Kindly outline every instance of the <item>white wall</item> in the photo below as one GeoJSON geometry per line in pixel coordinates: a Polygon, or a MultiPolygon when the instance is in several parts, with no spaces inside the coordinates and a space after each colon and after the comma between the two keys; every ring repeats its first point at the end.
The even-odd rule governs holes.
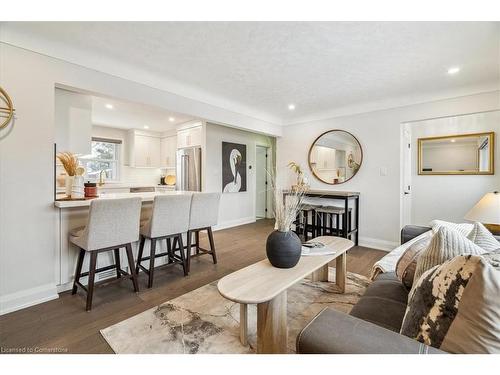
{"type": "Polygon", "coordinates": [[[120,182],[131,183],[141,183],[151,185],[155,185],[160,183],[161,169],[157,168],[135,168],[124,165],[128,145],[127,140],[127,130],[100,126],[93,125],[92,128],[92,137],[99,137],[122,140],[122,143],[120,149],[120,174],[119,178],[120,182]]]}
{"type": "MultiPolygon", "coordinates": [[[[458,222],[464,221],[463,217],[468,211],[486,192],[500,190],[500,143],[498,139],[500,135],[500,111],[490,112],[415,122],[409,124],[412,136],[412,212],[411,219],[413,224],[425,225],[434,218],[438,218],[458,222]],[[489,132],[495,130],[497,139],[495,145],[495,157],[496,175],[454,175],[450,176],[444,175],[418,175],[417,148],[418,138],[471,133],[489,132]]],[[[476,148],[472,156],[476,156],[476,148]]]]}
{"type": "Polygon", "coordinates": [[[15,125],[0,132],[0,314],[57,297],[55,283],[55,241],[56,235],[55,218],[57,212],[53,205],[54,163],[53,149],[55,140],[54,117],[54,97],[55,87],[77,88],[89,92],[124,100],[152,105],[168,110],[177,111],[223,123],[233,124],[242,128],[257,128],[261,131],[279,135],[281,130],[274,125],[234,112],[196,101],[144,85],[35,53],[0,42],[0,85],[10,94],[16,109],[15,125]]]}
{"type": "Polygon", "coordinates": [[[205,179],[204,190],[210,192],[222,192],[222,142],[231,142],[243,144],[247,145],[247,191],[236,193],[222,193],[219,215],[219,223],[218,228],[231,226],[255,221],[255,203],[256,176],[255,172],[256,150],[256,146],[259,145],[270,147],[270,155],[273,155],[273,138],[271,137],[218,125],[207,122],[206,127],[205,165],[203,166],[205,179]]]}
{"type": "MultiPolygon", "coordinates": [[[[277,168],[281,182],[289,184],[293,183],[293,176],[286,167],[287,163],[293,160],[301,164],[307,172],[312,187],[318,189],[357,191],[361,192],[360,205],[360,243],[369,246],[388,250],[395,247],[399,242],[400,220],[401,173],[400,172],[401,154],[400,140],[402,123],[419,120],[500,109],[500,90],[488,93],[479,94],[391,109],[328,119],[284,127],[283,136],[277,140],[277,168]],[[307,160],[309,147],[317,136],[330,129],[342,129],[350,132],[357,137],[363,149],[363,163],[357,175],[349,181],[341,185],[332,186],[318,181],[309,171],[307,160]],[[386,170],[388,175],[382,177],[381,169],[386,170]]],[[[442,202],[450,201],[451,190],[439,192],[442,202]]],[[[469,200],[474,200],[490,188],[485,186],[476,191],[469,200]]],[[[454,204],[469,208],[469,202],[452,200],[454,204]]],[[[494,184],[499,185],[500,173],[493,176],[494,184]]],[[[431,180],[427,180],[429,189],[433,189],[431,180]]],[[[460,191],[461,197],[464,198],[464,192],[460,191]]],[[[500,123],[495,130],[500,130],[500,123]]]]}

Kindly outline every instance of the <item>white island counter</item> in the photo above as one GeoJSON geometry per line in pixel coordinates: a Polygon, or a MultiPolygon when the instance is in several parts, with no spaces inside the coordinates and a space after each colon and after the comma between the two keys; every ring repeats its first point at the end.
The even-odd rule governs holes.
{"type": "MultiPolygon", "coordinates": [[[[54,205],[58,212],[57,218],[58,222],[57,227],[55,276],[58,286],[58,292],[60,292],[71,289],[75,271],[78,249],[69,240],[69,234],[71,230],[86,225],[88,217],[89,207],[92,200],[101,199],[116,199],[132,197],[141,197],[143,203],[141,214],[141,219],[149,217],[151,206],[155,196],[160,195],[168,195],[191,194],[190,192],[180,191],[168,191],[164,191],[133,193],[105,193],[96,198],[84,200],[66,201],[55,201],[54,205]]],[[[114,264],[114,256],[112,252],[99,254],[98,259],[98,267],[102,267],[114,264]]],[[[115,270],[110,270],[96,275],[96,281],[98,281],[115,276],[115,270]]],[[[128,272],[128,266],[125,254],[121,254],[122,268],[128,272]]],[[[161,252],[166,251],[166,245],[165,241],[159,241],[158,245],[161,252]]],[[[90,257],[86,255],[83,267],[84,273],[88,268],[88,262],[90,257]]],[[[137,254],[138,242],[132,245],[135,258],[137,254]]],[[[144,250],[144,255],[148,254],[149,250],[149,241],[147,241],[144,250]]],[[[163,264],[165,260],[159,257],[155,264],[159,266],[163,264]]],[[[86,278],[82,278],[83,283],[86,284],[86,278]]]]}
{"type": "Polygon", "coordinates": [[[58,208],[89,207],[91,201],[97,199],[116,199],[132,197],[141,197],[143,202],[152,202],[155,196],[160,195],[172,195],[187,194],[190,192],[180,191],[172,191],[167,190],[163,191],[150,192],[134,193],[101,193],[98,198],[90,198],[85,200],[59,201],[55,201],[54,205],[58,208]]]}

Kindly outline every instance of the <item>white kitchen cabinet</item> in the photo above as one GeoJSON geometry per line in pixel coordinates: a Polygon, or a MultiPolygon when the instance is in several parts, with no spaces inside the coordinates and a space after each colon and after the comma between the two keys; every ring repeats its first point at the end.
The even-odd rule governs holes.
{"type": "Polygon", "coordinates": [[[311,163],[316,165],[316,170],[330,170],[335,169],[336,165],[335,166],[336,150],[328,147],[319,146],[315,146],[311,153],[311,163]]]}
{"type": "Polygon", "coordinates": [[[177,131],[177,148],[183,148],[197,146],[201,146],[202,140],[202,127],[200,126],[190,128],[177,131]]]}
{"type": "Polygon", "coordinates": [[[161,139],[161,149],[160,154],[161,158],[160,167],[165,168],[174,169],[176,165],[176,160],[177,140],[177,136],[169,136],[161,139]]]}
{"type": "Polygon", "coordinates": [[[140,133],[135,130],[129,131],[128,144],[128,165],[132,167],[145,168],[149,167],[154,168],[159,168],[161,159],[161,141],[159,137],[140,133]]]}

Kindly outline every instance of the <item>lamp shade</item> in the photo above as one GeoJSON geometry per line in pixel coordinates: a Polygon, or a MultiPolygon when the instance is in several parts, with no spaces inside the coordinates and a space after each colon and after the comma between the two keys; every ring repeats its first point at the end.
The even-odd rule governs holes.
{"type": "Polygon", "coordinates": [[[491,193],[487,193],[465,216],[465,219],[480,222],[486,224],[500,224],[500,193],[497,191],[491,193]]]}

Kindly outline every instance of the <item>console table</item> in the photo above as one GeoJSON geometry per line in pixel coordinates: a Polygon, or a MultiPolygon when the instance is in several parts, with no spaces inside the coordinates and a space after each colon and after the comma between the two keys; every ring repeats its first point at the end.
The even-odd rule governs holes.
{"type": "MultiPolygon", "coordinates": [[[[355,235],[354,245],[358,246],[359,242],[359,204],[360,192],[338,191],[320,190],[312,189],[305,191],[304,195],[310,197],[315,197],[341,200],[346,213],[343,217],[342,228],[342,237],[347,238],[352,235],[355,235]],[[349,232],[348,229],[348,217],[347,213],[349,209],[349,202],[350,200],[354,201],[354,225],[349,232]]],[[[290,191],[284,191],[284,200],[286,195],[290,194],[290,191]]]]}

